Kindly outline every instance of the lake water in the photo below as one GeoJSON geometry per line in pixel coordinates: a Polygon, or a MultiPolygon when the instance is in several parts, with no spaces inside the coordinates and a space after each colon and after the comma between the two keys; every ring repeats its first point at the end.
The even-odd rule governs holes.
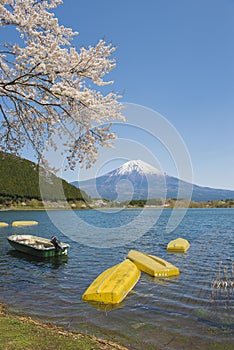
{"type": "MultiPolygon", "coordinates": [[[[234,264],[234,209],[189,209],[181,222],[173,231],[168,233],[166,227],[172,211],[168,209],[161,212],[156,209],[147,209],[141,219],[141,210],[125,210],[109,212],[91,211],[74,211],[71,218],[69,211],[52,211],[48,214],[44,211],[12,211],[0,212],[0,220],[10,223],[15,220],[37,220],[40,225],[28,227],[12,227],[0,228],[0,300],[9,305],[14,312],[28,315],[41,321],[52,322],[65,328],[106,337],[120,341],[131,349],[211,349],[220,344],[220,349],[229,349],[234,339],[234,290],[230,288],[211,289],[211,282],[217,278],[220,266],[220,278],[234,280],[234,264]],[[143,273],[133,290],[118,307],[92,305],[82,302],[81,296],[92,281],[104,270],[122,261],[131,248],[158,256],[177,266],[181,272],[177,278],[159,279],[153,278],[143,273]],[[54,234],[62,241],[71,245],[67,258],[49,261],[40,261],[16,252],[8,245],[7,236],[15,233],[37,235],[49,238],[54,234]],[[191,245],[186,254],[170,254],[166,252],[167,242],[178,237],[183,237],[189,240],[191,245]],[[64,224],[61,230],[52,223],[53,216],[64,224]],[[79,218],[89,223],[83,227],[79,218]],[[113,242],[105,247],[104,241],[113,242]],[[74,215],[79,219],[77,224],[74,215]],[[103,242],[102,231],[105,236],[103,242]],[[78,232],[77,237],[73,232],[78,232]]],[[[178,208],[178,216],[182,212],[178,208]]]]}

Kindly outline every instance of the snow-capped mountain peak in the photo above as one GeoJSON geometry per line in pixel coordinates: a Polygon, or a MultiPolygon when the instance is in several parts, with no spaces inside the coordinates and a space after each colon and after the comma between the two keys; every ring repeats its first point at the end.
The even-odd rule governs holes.
{"type": "Polygon", "coordinates": [[[140,160],[133,160],[128,162],[127,162],[118,168],[97,178],[94,178],[87,181],[72,183],[87,193],[94,198],[104,198],[109,200],[120,201],[130,200],[134,199],[138,200],[143,199],[168,198],[177,198],[178,194],[181,196],[178,198],[191,199],[191,189],[192,191],[192,200],[199,201],[217,200],[220,199],[233,198],[234,194],[234,191],[210,188],[197,186],[169,175],[165,175],[156,168],[140,160]]]}
{"type": "Polygon", "coordinates": [[[137,172],[138,173],[142,175],[162,175],[162,172],[156,168],[145,162],[141,160],[132,160],[125,163],[113,172],[115,172],[115,175],[125,175],[137,172]]]}

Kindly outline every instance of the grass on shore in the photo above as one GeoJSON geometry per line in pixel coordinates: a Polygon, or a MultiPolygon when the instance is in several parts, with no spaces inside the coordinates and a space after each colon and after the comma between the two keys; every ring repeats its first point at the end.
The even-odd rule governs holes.
{"type": "Polygon", "coordinates": [[[27,317],[14,316],[9,313],[5,305],[0,303],[0,350],[65,350],[111,350],[126,350],[126,348],[113,342],[74,332],[70,332],[51,324],[44,324],[33,320],[27,317]]]}

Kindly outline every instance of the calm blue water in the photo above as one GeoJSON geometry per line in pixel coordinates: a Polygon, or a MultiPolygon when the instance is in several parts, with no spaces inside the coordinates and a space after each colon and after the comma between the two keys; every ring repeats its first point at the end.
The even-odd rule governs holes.
{"type": "MultiPolygon", "coordinates": [[[[179,226],[170,233],[165,233],[171,210],[167,209],[162,212],[158,221],[142,235],[139,234],[141,227],[138,220],[141,210],[124,210],[117,212],[77,211],[73,214],[89,222],[90,230],[76,224],[66,211],[49,212],[66,224],[60,232],[52,223],[46,212],[42,211],[0,212],[0,220],[10,223],[15,220],[38,220],[39,226],[14,228],[14,227],[0,228],[0,300],[8,304],[12,310],[29,315],[40,320],[53,322],[69,329],[101,335],[106,334],[122,341],[132,349],[157,349],[157,347],[167,349],[207,349],[215,341],[225,344],[234,340],[234,293],[232,289],[211,290],[211,282],[218,276],[219,264],[221,277],[225,280],[227,273],[230,280],[234,280],[232,265],[234,258],[234,209],[190,209],[179,226]],[[123,260],[130,249],[140,250],[160,257],[171,262],[179,268],[181,273],[178,277],[167,279],[155,279],[143,273],[135,288],[117,308],[101,307],[82,302],[81,297],[86,288],[103,270],[123,260]],[[18,253],[9,246],[6,236],[17,233],[38,235],[49,238],[54,234],[62,241],[72,245],[67,258],[51,261],[42,261],[33,259],[18,253]],[[166,249],[167,242],[178,237],[183,237],[189,240],[192,245],[186,254],[167,254],[166,249]],[[106,249],[101,236],[102,231],[114,243],[106,249]],[[92,225],[100,229],[92,234],[92,225]],[[119,225],[120,240],[116,240],[119,225]],[[74,242],[74,231],[82,233],[77,235],[74,242]],[[84,236],[88,243],[90,238],[91,244],[84,244],[84,236]],[[63,235],[67,227],[68,236],[63,235]],[[133,223],[129,229],[126,224],[133,223]],[[132,238],[127,240],[128,234],[132,238]],[[71,235],[69,229],[72,225],[71,235]]],[[[155,209],[148,209],[142,220],[142,225],[147,228],[147,221],[152,224],[152,219],[161,214],[155,209]]]]}

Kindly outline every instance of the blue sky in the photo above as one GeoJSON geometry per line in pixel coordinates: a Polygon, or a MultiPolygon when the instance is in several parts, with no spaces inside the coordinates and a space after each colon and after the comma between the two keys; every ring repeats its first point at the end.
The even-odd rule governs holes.
{"type": "MultiPolygon", "coordinates": [[[[118,47],[114,55],[118,64],[111,76],[115,82],[113,90],[124,95],[122,101],[143,105],[158,112],[168,120],[176,129],[183,139],[190,154],[193,170],[194,182],[199,185],[223,188],[234,189],[234,112],[234,0],[150,0],[144,1],[120,0],[113,2],[106,0],[92,1],[66,0],[55,12],[63,24],[79,31],[79,35],[74,42],[77,47],[92,45],[102,38],[118,47]]],[[[169,167],[163,170],[169,174],[174,171],[169,167]]]]}
{"type": "MultiPolygon", "coordinates": [[[[106,0],[66,0],[55,11],[60,23],[80,32],[73,43],[78,48],[82,46],[95,45],[101,38],[117,47],[114,57],[116,58],[117,66],[110,75],[115,82],[111,89],[123,95],[122,102],[140,105],[159,113],[181,136],[189,153],[193,170],[193,182],[199,185],[220,188],[234,189],[234,112],[234,0],[120,0],[113,2],[106,0]]],[[[148,140],[147,135],[138,136],[139,142],[146,146],[159,160],[162,170],[168,174],[177,176],[176,167],[168,158],[164,150],[148,140]]],[[[69,181],[76,180],[77,176],[69,172],[63,175],[69,181]]],[[[120,138],[125,134],[117,126],[116,130],[120,138]]],[[[141,158],[137,146],[134,158],[141,158]]],[[[132,129],[129,137],[134,139],[132,129]]],[[[120,153],[124,154],[125,144],[120,153]]]]}

